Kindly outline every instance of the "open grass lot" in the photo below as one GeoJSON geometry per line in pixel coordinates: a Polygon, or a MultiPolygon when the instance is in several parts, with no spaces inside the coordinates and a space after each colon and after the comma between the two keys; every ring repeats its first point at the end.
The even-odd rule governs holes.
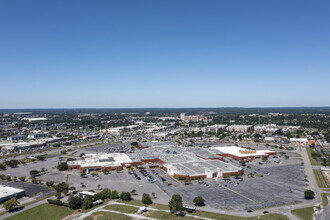
{"type": "Polygon", "coordinates": [[[112,205],[109,205],[104,208],[104,209],[118,211],[118,212],[129,213],[137,213],[139,208],[130,206],[115,204],[112,205]]]}
{"type": "Polygon", "coordinates": [[[312,157],[312,149],[311,151],[310,147],[306,147],[306,148],[308,155],[311,165],[321,165],[321,162],[320,162],[316,160],[312,157]]]}
{"type": "MultiPolygon", "coordinates": [[[[195,213],[187,213],[190,215],[194,215],[213,219],[226,220],[237,220],[235,219],[242,220],[258,219],[269,220],[287,220],[289,219],[285,216],[280,214],[269,214],[253,217],[240,217],[234,216],[215,213],[202,211],[198,211],[195,213]]],[[[160,211],[149,211],[147,215],[152,218],[161,219],[193,219],[192,217],[186,216],[182,217],[178,217],[168,212],[160,211]]],[[[108,209],[113,210],[125,213],[132,213],[137,212],[137,207],[134,211],[134,207],[127,206],[123,205],[110,205],[105,208],[108,209]]],[[[127,204],[142,206],[146,206],[141,202],[137,200],[132,200],[130,201],[121,201],[127,204]]],[[[168,206],[159,204],[153,204],[148,207],[151,207],[159,209],[168,210],[168,206]]]]}
{"type": "Polygon", "coordinates": [[[44,219],[51,220],[59,220],[75,212],[73,211],[75,210],[70,210],[69,208],[61,207],[48,204],[43,204],[38,206],[22,212],[8,218],[6,219],[11,220],[27,220],[31,219],[36,220],[46,220],[44,219]]]}
{"type": "Polygon", "coordinates": [[[117,202],[119,202],[127,204],[139,206],[143,206],[150,207],[163,210],[169,210],[169,209],[168,205],[154,203],[150,205],[143,204],[141,201],[137,200],[125,201],[120,200],[117,202]]]}
{"type": "Polygon", "coordinates": [[[327,196],[327,194],[325,193],[321,193],[322,202],[322,206],[327,206],[329,203],[327,196]]]}
{"type": "Polygon", "coordinates": [[[193,217],[185,216],[184,217],[176,216],[175,214],[167,213],[169,212],[157,211],[149,211],[147,215],[149,217],[157,219],[194,219],[193,217]]]}
{"type": "Polygon", "coordinates": [[[318,169],[313,169],[314,175],[316,179],[317,183],[320,188],[328,188],[324,180],[320,170],[318,169]]]}
{"type": "Polygon", "coordinates": [[[83,219],[86,220],[131,220],[132,218],[128,216],[120,214],[108,212],[96,212],[91,215],[83,219]]]}
{"type": "Polygon", "coordinates": [[[289,220],[289,218],[283,215],[279,214],[270,214],[262,215],[254,217],[241,217],[228,215],[215,213],[208,212],[202,211],[197,211],[197,212],[192,214],[192,215],[196,215],[202,217],[210,218],[220,220],[250,220],[254,219],[273,220],[289,220]]]}
{"type": "Polygon", "coordinates": [[[314,212],[314,208],[312,207],[308,207],[306,208],[296,209],[291,211],[291,213],[292,213],[300,218],[304,220],[313,220],[313,216],[312,216],[314,212]]]}

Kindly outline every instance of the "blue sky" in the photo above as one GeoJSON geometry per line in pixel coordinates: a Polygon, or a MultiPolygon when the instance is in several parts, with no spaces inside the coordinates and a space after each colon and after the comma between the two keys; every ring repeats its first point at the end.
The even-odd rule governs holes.
{"type": "Polygon", "coordinates": [[[330,106],[330,2],[326,0],[311,1],[297,0],[279,0],[273,1],[257,0],[227,0],[200,0],[132,1],[40,0],[19,1],[11,0],[0,0],[0,108],[68,108],[91,107],[101,108],[136,107],[255,107],[330,106]]]}

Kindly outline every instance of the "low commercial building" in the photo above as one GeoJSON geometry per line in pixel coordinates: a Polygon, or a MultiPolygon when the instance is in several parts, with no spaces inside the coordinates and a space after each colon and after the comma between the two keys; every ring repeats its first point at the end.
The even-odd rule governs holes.
{"type": "Polygon", "coordinates": [[[226,131],[227,130],[231,132],[242,132],[240,133],[250,132],[252,128],[252,125],[233,125],[226,127],[226,131]]]}
{"type": "Polygon", "coordinates": [[[47,121],[46,120],[48,119],[44,117],[39,117],[37,118],[23,118],[23,120],[26,120],[30,122],[47,121]]]}
{"type": "Polygon", "coordinates": [[[134,167],[141,166],[145,164],[156,163],[163,167],[167,172],[168,174],[178,178],[190,179],[219,178],[225,175],[240,174],[242,169],[236,166],[223,162],[223,157],[216,154],[218,152],[212,150],[195,147],[191,147],[187,148],[175,146],[171,144],[149,143],[144,143],[149,148],[142,148],[138,151],[133,153],[97,154],[87,154],[82,160],[70,161],[68,163],[68,170],[76,169],[82,172],[101,171],[105,169],[112,170],[123,169],[121,168],[136,166],[134,167]]]}
{"type": "Polygon", "coordinates": [[[15,136],[11,136],[6,139],[10,141],[14,141],[25,140],[26,138],[26,136],[24,135],[13,135],[15,136]]]}
{"type": "Polygon", "coordinates": [[[32,133],[34,134],[29,134],[28,137],[28,139],[33,139],[46,138],[47,136],[47,134],[43,133],[32,133]]]}
{"type": "Polygon", "coordinates": [[[223,157],[227,157],[232,158],[238,160],[248,160],[250,161],[254,159],[267,157],[271,155],[276,155],[276,153],[275,151],[265,150],[252,150],[235,146],[226,146],[222,147],[212,147],[212,149],[214,149],[218,151],[218,155],[222,156],[223,157]]]}
{"type": "Polygon", "coordinates": [[[140,165],[143,163],[135,163],[124,153],[111,153],[109,154],[86,154],[81,160],[71,161],[68,162],[68,170],[76,169],[82,172],[86,172],[88,173],[91,171],[116,170],[121,169],[124,167],[128,167],[140,165]]]}
{"type": "Polygon", "coordinates": [[[25,194],[25,190],[17,188],[10,187],[6,186],[0,185],[0,204],[4,203],[5,201],[9,200],[14,197],[19,198],[23,197],[25,194]]]}
{"type": "Polygon", "coordinates": [[[298,144],[307,145],[308,143],[308,139],[306,138],[290,138],[290,142],[294,144],[298,144]]]}

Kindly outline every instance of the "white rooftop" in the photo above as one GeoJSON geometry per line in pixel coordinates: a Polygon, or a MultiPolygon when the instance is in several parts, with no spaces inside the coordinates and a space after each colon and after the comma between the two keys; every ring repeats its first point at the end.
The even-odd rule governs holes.
{"type": "Polygon", "coordinates": [[[19,193],[24,192],[24,191],[25,190],[16,188],[0,185],[0,198],[6,197],[11,195],[19,193]]]}
{"type": "Polygon", "coordinates": [[[120,166],[123,164],[128,163],[132,163],[133,161],[124,153],[111,153],[109,154],[87,154],[84,156],[85,160],[70,161],[69,160],[68,165],[79,165],[82,167],[89,167],[93,166],[102,167],[113,167],[120,166]]]}
{"type": "Polygon", "coordinates": [[[252,151],[248,149],[235,146],[225,146],[223,147],[213,147],[210,149],[215,149],[223,153],[228,154],[229,154],[240,157],[246,157],[262,155],[266,155],[267,153],[271,153],[275,151],[265,150],[256,150],[256,153],[242,153],[242,151],[252,151]]]}

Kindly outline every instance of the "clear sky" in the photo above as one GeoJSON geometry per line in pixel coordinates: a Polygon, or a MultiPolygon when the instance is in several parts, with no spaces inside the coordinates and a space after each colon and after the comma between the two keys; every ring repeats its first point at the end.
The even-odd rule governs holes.
{"type": "Polygon", "coordinates": [[[330,0],[226,0],[165,0],[133,0],[129,1],[91,0],[0,0],[0,108],[68,108],[91,107],[101,108],[136,107],[251,107],[330,106],[330,0]]]}

